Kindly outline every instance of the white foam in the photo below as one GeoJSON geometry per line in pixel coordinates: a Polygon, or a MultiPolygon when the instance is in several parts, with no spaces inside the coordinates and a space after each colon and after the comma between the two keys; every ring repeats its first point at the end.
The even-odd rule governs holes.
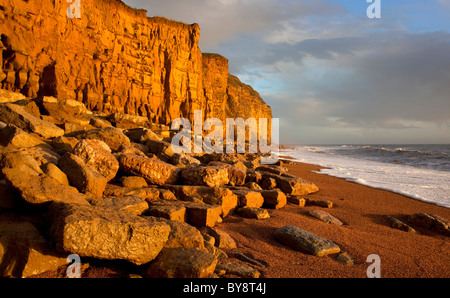
{"type": "Polygon", "coordinates": [[[450,208],[450,172],[427,169],[421,169],[410,166],[358,159],[344,156],[325,154],[326,150],[318,146],[313,149],[310,147],[298,147],[297,150],[280,150],[279,155],[284,155],[289,156],[300,162],[314,164],[329,168],[330,169],[321,169],[319,173],[341,178],[361,184],[380,189],[387,190],[445,207],[450,208]]]}

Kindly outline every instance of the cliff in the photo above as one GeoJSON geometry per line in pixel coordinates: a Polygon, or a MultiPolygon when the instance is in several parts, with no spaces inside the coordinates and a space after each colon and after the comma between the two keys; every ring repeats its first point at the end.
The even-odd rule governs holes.
{"type": "Polygon", "coordinates": [[[76,100],[84,103],[90,110],[108,113],[117,112],[145,116],[155,123],[169,123],[180,116],[192,119],[194,109],[202,109],[205,117],[216,117],[223,120],[227,117],[271,117],[270,109],[253,89],[228,74],[228,59],[216,54],[202,54],[199,47],[200,29],[198,24],[189,25],[159,17],[147,18],[145,10],[136,10],[117,0],[101,0],[81,1],[81,18],[68,18],[67,9],[70,4],[65,1],[43,0],[0,0],[0,80],[2,88],[23,93],[26,97],[51,96],[76,100]]]}

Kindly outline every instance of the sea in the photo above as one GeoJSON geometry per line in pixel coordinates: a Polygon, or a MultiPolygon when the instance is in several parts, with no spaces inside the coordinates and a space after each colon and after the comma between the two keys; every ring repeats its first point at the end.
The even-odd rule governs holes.
{"type": "Polygon", "coordinates": [[[288,149],[280,149],[279,155],[289,156],[300,162],[319,165],[327,168],[319,171],[319,173],[341,178],[375,188],[387,190],[441,206],[450,208],[450,145],[392,145],[386,144],[372,145],[356,145],[342,144],[340,145],[295,145],[288,149]]]}

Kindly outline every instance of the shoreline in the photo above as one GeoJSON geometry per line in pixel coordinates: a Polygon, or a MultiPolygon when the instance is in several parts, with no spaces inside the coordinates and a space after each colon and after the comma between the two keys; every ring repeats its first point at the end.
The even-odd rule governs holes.
{"type": "MultiPolygon", "coordinates": [[[[450,237],[441,235],[435,232],[414,227],[419,234],[413,234],[391,228],[383,217],[385,215],[393,216],[402,220],[408,215],[420,212],[435,214],[447,220],[450,218],[450,209],[385,190],[370,187],[340,178],[312,172],[324,168],[316,165],[296,162],[285,166],[289,169],[289,173],[315,183],[320,188],[319,192],[304,197],[332,201],[334,205],[330,210],[314,206],[299,207],[289,203],[284,208],[269,211],[271,218],[259,221],[244,219],[235,215],[230,215],[224,219],[223,223],[217,224],[217,228],[222,229],[231,235],[236,241],[239,251],[259,261],[268,264],[268,268],[258,268],[265,278],[365,278],[370,264],[366,262],[368,255],[379,254],[381,261],[381,278],[450,278],[450,237]],[[273,233],[279,228],[286,225],[294,225],[330,240],[337,244],[354,259],[354,265],[346,266],[336,261],[337,256],[317,257],[295,251],[273,239],[273,233]],[[309,210],[324,210],[341,220],[345,225],[337,226],[319,221],[308,214],[309,210]]],[[[229,257],[234,258],[231,251],[229,257]]]]}

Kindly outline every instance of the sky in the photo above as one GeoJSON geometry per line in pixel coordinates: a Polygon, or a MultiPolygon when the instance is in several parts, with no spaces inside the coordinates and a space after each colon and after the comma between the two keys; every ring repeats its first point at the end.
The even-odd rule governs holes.
{"type": "Polygon", "coordinates": [[[201,29],[200,48],[202,52],[219,53],[229,59],[229,71],[254,88],[272,109],[273,117],[280,118],[280,142],[286,144],[450,144],[450,0],[379,0],[381,18],[368,18],[367,11],[371,0],[124,0],[131,7],[147,9],[147,16],[162,16],[187,23],[198,23],[201,29]]]}

